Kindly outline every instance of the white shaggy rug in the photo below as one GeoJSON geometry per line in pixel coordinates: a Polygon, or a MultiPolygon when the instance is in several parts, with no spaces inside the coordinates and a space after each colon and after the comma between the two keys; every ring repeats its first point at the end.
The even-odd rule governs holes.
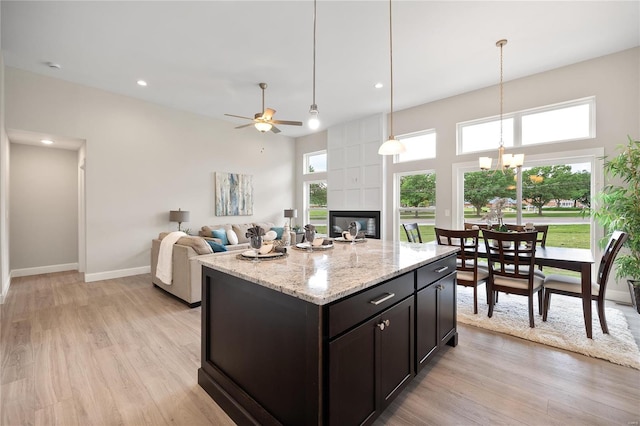
{"type": "Polygon", "coordinates": [[[595,301],[593,304],[593,339],[588,339],[585,332],[581,300],[577,298],[556,295],[552,295],[547,322],[542,322],[542,315],[538,315],[537,296],[534,302],[535,328],[529,328],[527,297],[500,293],[499,302],[494,307],[493,317],[489,319],[484,285],[478,288],[478,315],[473,314],[473,297],[472,288],[458,286],[457,319],[461,323],[511,335],[558,348],[609,361],[613,363],[634,368],[640,370],[640,351],[630,331],[624,314],[617,309],[609,307],[605,308],[609,334],[603,334],[600,325],[595,301]]]}

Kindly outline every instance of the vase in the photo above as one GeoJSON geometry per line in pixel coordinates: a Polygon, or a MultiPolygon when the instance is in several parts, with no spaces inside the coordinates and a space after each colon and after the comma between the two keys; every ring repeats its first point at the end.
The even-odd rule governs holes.
{"type": "Polygon", "coordinates": [[[288,224],[285,224],[284,228],[283,229],[282,237],[281,238],[283,247],[284,246],[289,246],[291,243],[291,239],[290,228],[288,224]]]}
{"type": "Polygon", "coordinates": [[[316,232],[314,231],[316,230],[305,230],[305,241],[310,243],[311,245],[315,239],[316,232]]]}

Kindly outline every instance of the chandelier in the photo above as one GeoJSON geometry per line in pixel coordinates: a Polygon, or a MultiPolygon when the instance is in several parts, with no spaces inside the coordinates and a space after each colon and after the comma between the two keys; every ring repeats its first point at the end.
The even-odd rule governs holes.
{"type": "MultiPolygon", "coordinates": [[[[505,152],[503,137],[503,92],[503,46],[508,43],[506,39],[502,39],[496,42],[496,46],[500,48],[500,80],[499,84],[500,102],[500,136],[498,152],[498,157],[495,170],[491,173],[494,173],[499,170],[504,173],[504,169],[521,167],[524,162],[524,154],[505,154],[505,152]]],[[[490,170],[493,162],[492,157],[479,157],[479,166],[481,170],[490,170]]]]}

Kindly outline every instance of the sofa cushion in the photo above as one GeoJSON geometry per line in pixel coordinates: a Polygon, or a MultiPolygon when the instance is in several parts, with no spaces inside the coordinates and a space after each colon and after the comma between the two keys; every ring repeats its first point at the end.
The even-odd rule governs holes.
{"type": "Polygon", "coordinates": [[[244,224],[232,224],[232,228],[236,235],[238,240],[238,243],[244,243],[249,241],[249,240],[246,236],[248,229],[253,227],[253,223],[246,223],[244,224]]]}
{"type": "MultiPolygon", "coordinates": [[[[195,236],[183,236],[175,243],[177,244],[191,247],[198,255],[214,253],[210,245],[203,238],[195,236]]],[[[161,240],[167,236],[169,232],[160,233],[159,238],[161,240]]]]}
{"type": "Polygon", "coordinates": [[[211,231],[211,236],[214,238],[218,238],[222,244],[226,245],[229,244],[226,231],[223,227],[219,229],[215,229],[211,231]]]}
{"type": "Polygon", "coordinates": [[[238,238],[237,234],[235,233],[233,229],[229,229],[226,231],[226,235],[228,242],[229,245],[237,245],[239,241],[238,238]]]}
{"type": "Polygon", "coordinates": [[[259,226],[266,232],[273,228],[275,225],[274,223],[268,222],[255,222],[254,221],[253,226],[259,226]]]}
{"type": "Polygon", "coordinates": [[[209,244],[214,253],[221,252],[226,252],[227,250],[227,248],[225,246],[225,245],[215,242],[216,241],[207,240],[206,242],[209,244]]]}

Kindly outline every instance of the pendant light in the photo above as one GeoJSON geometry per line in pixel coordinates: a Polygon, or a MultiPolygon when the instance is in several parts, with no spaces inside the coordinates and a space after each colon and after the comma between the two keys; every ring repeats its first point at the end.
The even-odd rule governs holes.
{"type": "Polygon", "coordinates": [[[392,24],[392,7],[391,0],[389,0],[389,30],[390,52],[390,113],[389,117],[390,129],[388,140],[379,147],[378,154],[383,155],[394,155],[406,152],[404,144],[395,138],[393,130],[393,56],[392,24]]]}
{"type": "Polygon", "coordinates": [[[310,129],[315,130],[319,128],[320,122],[318,116],[318,108],[316,102],[315,96],[316,78],[316,0],[314,0],[313,21],[313,100],[309,110],[310,116],[308,121],[308,125],[310,129]]]}
{"type": "MultiPolygon", "coordinates": [[[[500,79],[499,83],[500,103],[500,136],[496,169],[491,173],[494,173],[499,170],[504,173],[504,169],[511,168],[521,167],[524,162],[524,154],[504,154],[503,127],[503,55],[503,46],[507,44],[507,39],[502,39],[496,42],[496,46],[500,48],[500,79]]],[[[479,165],[481,170],[491,170],[492,161],[492,157],[479,157],[479,165]]]]}

